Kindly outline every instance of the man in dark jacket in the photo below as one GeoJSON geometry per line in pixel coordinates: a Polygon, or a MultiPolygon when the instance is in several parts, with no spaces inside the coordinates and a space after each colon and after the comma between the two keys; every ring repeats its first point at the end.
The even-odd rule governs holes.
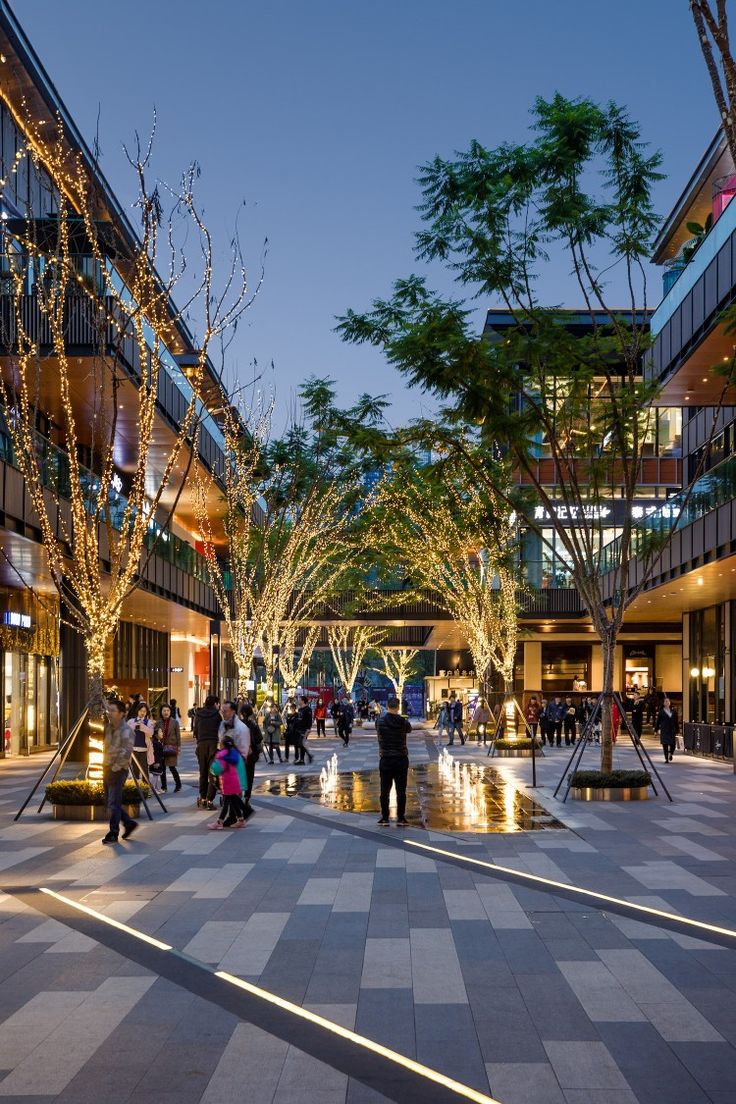
{"type": "Polygon", "coordinates": [[[387,705],[387,711],[377,724],[377,731],[379,746],[380,797],[381,817],[378,821],[379,825],[385,826],[389,824],[389,796],[393,784],[396,788],[397,800],[397,822],[399,826],[409,825],[405,815],[406,805],[406,793],[409,763],[407,743],[407,736],[411,729],[410,722],[399,712],[399,700],[395,697],[389,697],[387,705]]]}
{"type": "Polygon", "coordinates": [[[548,718],[549,722],[548,733],[548,740],[550,748],[556,741],[556,746],[560,747],[562,740],[562,728],[566,710],[565,706],[558,695],[548,707],[548,718]]]}
{"type": "Polygon", "coordinates": [[[463,731],[463,705],[461,700],[456,697],[453,690],[448,701],[449,707],[448,747],[454,745],[454,738],[456,731],[459,736],[462,746],[465,742],[465,737],[463,731]]]}
{"type": "Polygon", "coordinates": [[[308,734],[313,724],[313,715],[311,707],[309,705],[307,696],[301,696],[300,703],[295,727],[299,742],[296,751],[296,763],[300,765],[304,765],[304,755],[308,757],[310,764],[313,760],[313,756],[306,746],[306,742],[308,734]]]}
{"type": "Polygon", "coordinates": [[[638,692],[635,692],[631,703],[631,722],[635,735],[636,743],[641,742],[644,721],[645,705],[645,700],[640,696],[638,692]]]}
{"type": "Polygon", "coordinates": [[[209,695],[205,700],[204,705],[196,711],[193,724],[193,732],[196,742],[196,753],[199,766],[199,796],[197,802],[199,808],[214,809],[215,784],[210,774],[210,768],[218,749],[218,734],[222,718],[219,711],[219,698],[215,695],[209,695]]]}

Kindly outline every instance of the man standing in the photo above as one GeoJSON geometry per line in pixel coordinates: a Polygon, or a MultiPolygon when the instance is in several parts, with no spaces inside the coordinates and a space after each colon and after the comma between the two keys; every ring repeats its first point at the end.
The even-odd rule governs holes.
{"type": "Polygon", "coordinates": [[[380,799],[381,815],[378,824],[386,827],[389,823],[389,797],[393,784],[396,788],[397,802],[397,822],[399,826],[408,826],[405,814],[406,808],[406,795],[409,761],[407,743],[407,736],[411,729],[410,722],[399,712],[399,700],[395,697],[389,697],[387,707],[387,713],[378,721],[377,728],[379,748],[380,799]]]}
{"type": "Polygon", "coordinates": [[[576,731],[576,709],[571,697],[567,696],[565,700],[564,713],[564,736],[566,746],[575,745],[577,732],[576,731]]]}
{"type": "Polygon", "coordinates": [[[106,710],[108,719],[104,733],[103,768],[103,782],[106,798],[106,802],[110,817],[108,834],[101,840],[105,844],[113,844],[118,842],[119,827],[121,819],[124,827],[122,839],[128,839],[138,826],[137,822],[129,816],[123,807],[123,788],[129,769],[134,743],[134,732],[125,719],[126,705],[118,699],[113,699],[107,702],[106,710]]]}
{"type": "Polygon", "coordinates": [[[454,738],[456,730],[459,736],[462,746],[465,742],[465,737],[463,731],[463,706],[461,701],[452,692],[449,701],[449,711],[448,746],[454,745],[454,738]]]}
{"type": "Polygon", "coordinates": [[[295,762],[299,765],[304,765],[304,755],[308,757],[310,764],[313,760],[313,756],[306,746],[308,734],[313,724],[313,716],[311,707],[309,705],[307,696],[303,695],[300,699],[300,706],[298,712],[296,724],[296,730],[299,742],[296,751],[297,757],[295,762]]]}
{"type": "Polygon", "coordinates": [[[199,795],[196,805],[201,808],[214,809],[213,799],[216,791],[215,783],[210,774],[210,768],[218,749],[218,734],[221,722],[219,707],[219,698],[215,695],[209,695],[205,700],[203,706],[196,710],[193,722],[193,732],[196,742],[196,752],[199,768],[199,795]]]}
{"type": "Polygon", "coordinates": [[[561,746],[562,738],[562,728],[565,715],[565,708],[558,694],[548,708],[549,725],[548,730],[548,740],[550,748],[556,743],[557,748],[561,746]]]}

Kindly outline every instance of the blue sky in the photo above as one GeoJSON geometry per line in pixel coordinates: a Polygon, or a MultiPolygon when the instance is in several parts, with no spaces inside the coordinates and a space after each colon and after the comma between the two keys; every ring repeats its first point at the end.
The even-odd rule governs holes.
{"type": "MultiPolygon", "coordinates": [[[[94,135],[99,106],[103,168],[123,202],[132,198],[132,180],[119,147],[137,129],[148,131],[154,103],[158,112],[157,169],[163,179],[175,179],[188,160],[196,157],[203,169],[199,192],[211,227],[225,243],[239,204],[247,203],[241,225],[256,275],[263,238],[269,239],[265,285],[230,351],[233,371],[247,378],[251,359],[276,365],[273,380],[281,404],[286,405],[301,380],[310,373],[336,377],[344,401],[365,390],[391,393],[397,422],[420,412],[422,401],[374,350],[344,346],[332,331],[335,315],[387,292],[393,279],[416,269],[411,246],[418,225],[416,167],[436,154],[449,155],[475,137],[487,145],[524,138],[533,97],[563,93],[626,103],[650,140],[663,151],[668,178],[658,189],[659,208],[664,216],[715,130],[717,118],[686,0],[453,0],[273,0],[257,3],[252,0],[127,0],[124,5],[85,0],[15,0],[15,9],[48,72],[86,138],[94,135]]],[[[549,296],[577,306],[564,269],[549,273],[549,296]]]]}

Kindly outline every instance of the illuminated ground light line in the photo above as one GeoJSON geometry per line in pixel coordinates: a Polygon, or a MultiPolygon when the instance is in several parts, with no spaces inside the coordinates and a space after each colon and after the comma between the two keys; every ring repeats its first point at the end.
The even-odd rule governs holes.
{"type": "Polygon", "coordinates": [[[225,971],[215,970],[206,964],[187,955],[170,945],[154,938],[139,930],[105,915],[75,900],[47,888],[39,887],[40,892],[57,900],[65,905],[147,944],[186,960],[232,986],[241,989],[251,995],[383,1058],[476,1104],[502,1104],[498,1100],[395,1051],[261,987],[246,981],[225,971]]]}
{"type": "Polygon", "coordinates": [[[107,925],[136,938],[162,951],[172,951],[174,947],[132,927],[96,911],[90,907],[47,888],[40,887],[40,892],[57,900],[97,920],[103,921],[107,925]]]}
{"type": "Polygon", "coordinates": [[[501,1104],[497,1100],[420,1063],[415,1061],[340,1025],[240,978],[223,971],[214,971],[216,976],[256,996],[370,1051],[446,1088],[467,1099],[485,1104],[501,1104]]]}
{"type": "Polygon", "coordinates": [[[593,890],[503,866],[405,838],[402,842],[406,845],[484,868],[499,873],[510,875],[519,880],[533,882],[608,904],[638,912],[647,916],[672,921],[679,925],[685,925],[704,932],[708,932],[727,937],[736,941],[736,931],[673,913],[621,899],[593,890]]]}

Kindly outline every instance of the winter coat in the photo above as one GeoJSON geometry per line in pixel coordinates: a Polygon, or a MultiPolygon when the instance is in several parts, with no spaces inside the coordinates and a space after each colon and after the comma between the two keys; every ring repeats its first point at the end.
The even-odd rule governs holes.
{"type": "Polygon", "coordinates": [[[455,699],[449,706],[451,723],[458,725],[462,723],[463,719],[463,707],[462,703],[459,699],[455,699]]]}
{"type": "Polygon", "coordinates": [[[221,721],[218,731],[218,738],[221,742],[225,735],[230,735],[236,748],[244,759],[248,756],[251,744],[251,734],[247,725],[235,715],[230,722],[221,721]]]}
{"type": "Polygon", "coordinates": [[[316,720],[325,720],[327,716],[327,708],[325,704],[316,704],[314,712],[314,716],[316,720]]]}
{"type": "Polygon", "coordinates": [[[539,703],[530,701],[527,705],[525,711],[525,719],[530,725],[539,723],[540,709],[539,703]]]}
{"type": "Polygon", "coordinates": [[[304,735],[311,729],[313,722],[312,708],[308,705],[302,705],[298,710],[295,728],[299,734],[304,735]]]}
{"type": "Polygon", "coordinates": [[[567,707],[561,702],[558,704],[553,701],[547,705],[547,713],[548,723],[555,725],[561,723],[564,719],[567,707]]]}
{"type": "Polygon", "coordinates": [[[196,710],[193,725],[193,732],[197,742],[209,740],[217,741],[220,726],[222,719],[218,709],[210,707],[202,707],[196,710]]]}
{"type": "Polygon", "coordinates": [[[283,719],[279,711],[268,714],[265,719],[264,725],[266,737],[273,742],[278,742],[280,737],[280,733],[283,726],[283,719]]]}
{"type": "Polygon", "coordinates": [[[177,757],[181,748],[181,739],[180,728],[178,720],[172,716],[169,718],[167,730],[165,727],[165,721],[160,718],[156,723],[154,731],[155,734],[161,742],[165,749],[172,748],[176,750],[167,754],[167,759],[177,757]]]}
{"type": "Polygon", "coordinates": [[[242,757],[235,748],[221,748],[217,753],[211,767],[212,773],[219,778],[220,790],[224,796],[240,794],[245,786],[239,767],[242,762],[242,757]]]}
{"type": "Polygon", "coordinates": [[[676,736],[679,731],[679,721],[677,711],[673,706],[668,714],[663,706],[659,711],[655,727],[655,730],[659,732],[661,745],[674,746],[676,742],[676,736]]]}
{"type": "Polygon", "coordinates": [[[131,726],[127,721],[123,721],[117,729],[113,728],[111,724],[107,723],[104,730],[103,766],[111,771],[127,771],[129,767],[134,743],[134,734],[131,726]]]}
{"type": "Polygon", "coordinates": [[[411,725],[407,718],[397,713],[387,712],[377,724],[377,730],[380,759],[380,765],[387,761],[393,763],[400,761],[408,761],[408,750],[406,737],[411,730],[411,725]]]}

